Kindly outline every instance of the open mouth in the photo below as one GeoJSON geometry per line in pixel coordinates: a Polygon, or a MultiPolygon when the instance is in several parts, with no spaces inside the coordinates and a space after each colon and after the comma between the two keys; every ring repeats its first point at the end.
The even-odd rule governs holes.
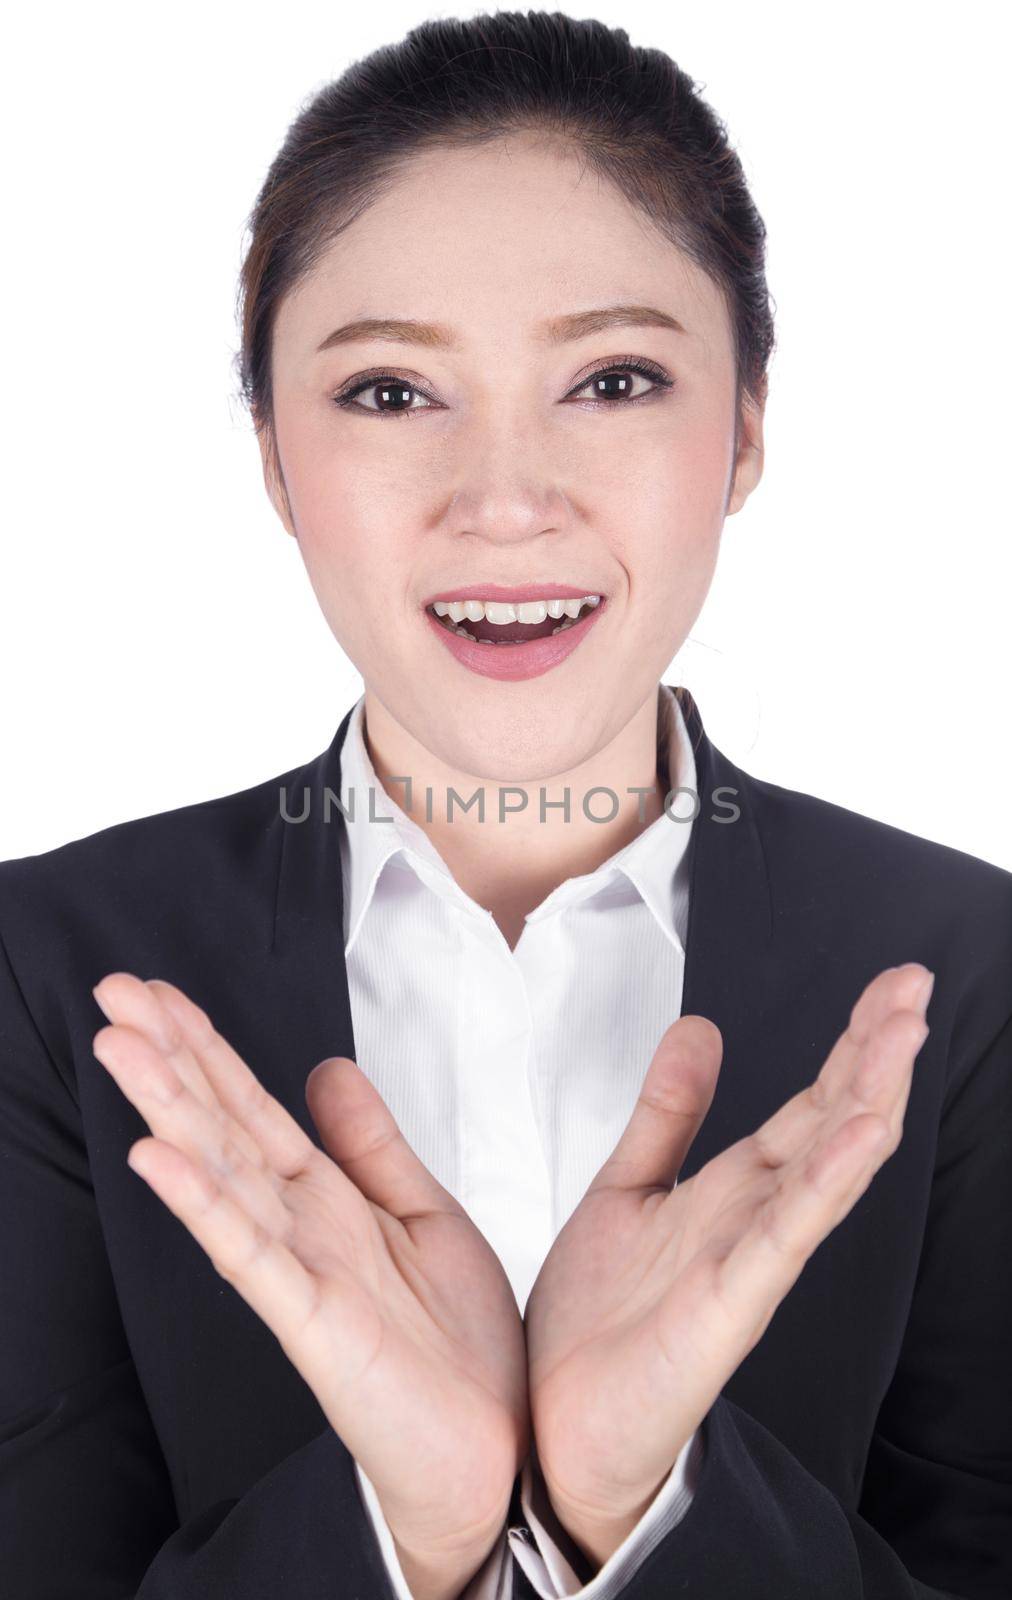
{"type": "Polygon", "coordinates": [[[577,626],[602,603],[602,595],[588,594],[580,598],[532,600],[519,603],[475,600],[459,601],[437,601],[425,608],[447,631],[474,642],[495,646],[517,645],[553,636],[577,626]]]}

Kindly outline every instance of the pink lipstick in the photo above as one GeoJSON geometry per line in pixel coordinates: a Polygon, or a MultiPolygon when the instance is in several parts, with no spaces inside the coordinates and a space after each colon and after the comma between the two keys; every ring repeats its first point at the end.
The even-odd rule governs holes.
{"type": "Polygon", "coordinates": [[[486,584],[460,587],[433,595],[426,603],[425,614],[429,625],[459,662],[475,674],[510,682],[537,677],[563,662],[586,637],[608,602],[591,589],[555,584],[531,584],[509,587],[486,584]],[[462,617],[459,622],[436,616],[430,606],[473,601],[520,604],[533,601],[581,601],[590,594],[593,598],[574,619],[564,612],[557,618],[550,613],[540,622],[523,623],[500,617],[494,619],[462,617]],[[525,629],[531,637],[522,637],[525,629]]]}

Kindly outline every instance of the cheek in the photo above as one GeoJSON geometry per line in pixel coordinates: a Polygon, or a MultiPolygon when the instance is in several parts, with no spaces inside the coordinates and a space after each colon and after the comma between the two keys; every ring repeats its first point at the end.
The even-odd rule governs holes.
{"type": "Polygon", "coordinates": [[[729,443],[725,427],[701,426],[693,429],[685,428],[654,442],[650,450],[627,457],[620,487],[613,496],[609,522],[617,531],[616,552],[629,574],[631,600],[636,604],[670,611],[674,602],[680,611],[704,597],[719,550],[729,469],[729,443]]]}
{"type": "Polygon", "coordinates": [[[707,407],[697,415],[687,413],[667,449],[657,454],[654,464],[657,484],[663,486],[664,495],[678,524],[695,533],[704,534],[722,523],[724,502],[727,490],[733,432],[727,417],[722,410],[713,415],[707,407]]]}
{"type": "Polygon", "coordinates": [[[341,637],[374,632],[376,620],[402,593],[409,564],[410,530],[420,525],[403,472],[391,472],[389,460],[381,465],[336,449],[332,435],[314,448],[311,435],[304,433],[285,460],[286,479],[300,551],[313,587],[328,620],[341,637]]]}

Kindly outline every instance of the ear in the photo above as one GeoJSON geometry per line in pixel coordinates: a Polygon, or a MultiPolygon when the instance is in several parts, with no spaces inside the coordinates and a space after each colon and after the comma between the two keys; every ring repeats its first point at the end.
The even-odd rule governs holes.
{"type": "Polygon", "coordinates": [[[758,402],[750,396],[743,396],[737,453],[726,505],[725,515],[730,515],[740,510],[761,478],[764,458],[763,424],[766,398],[766,389],[764,384],[762,398],[758,402]]]}
{"type": "Polygon", "coordinates": [[[277,451],[273,429],[265,424],[257,428],[257,438],[261,456],[264,483],[270,500],[287,533],[297,539],[297,534],[277,451]]]}

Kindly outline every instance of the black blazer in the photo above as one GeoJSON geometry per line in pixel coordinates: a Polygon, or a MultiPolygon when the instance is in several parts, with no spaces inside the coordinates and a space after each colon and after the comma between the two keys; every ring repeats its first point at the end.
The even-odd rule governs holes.
{"type": "MultiPolygon", "coordinates": [[[[126,1163],[127,1149],[148,1127],[92,1053],[92,1036],[105,1022],[90,988],[111,969],[171,979],[203,1006],[269,1089],[319,1143],[303,1097],[306,1073],[326,1055],[355,1053],[343,952],[338,806],[324,822],[325,789],[340,794],[339,759],[349,711],[328,749],[304,766],[237,793],[120,824],[39,855],[0,863],[0,1591],[7,1600],[363,1600],[392,1593],[346,1450],[265,1324],[219,1276],[188,1232],[126,1163]]],[[[1012,872],[741,770],[709,742],[691,695],[679,690],[696,752],[701,810],[692,834],[691,897],[683,1010],[711,1017],[723,1031],[724,1060],[713,1105],[686,1163],[684,1177],[754,1128],[815,1076],[863,986],[882,968],[917,959],[937,974],[900,1145],[842,1224],[823,1242],[706,1419],[707,1457],[692,1507],[622,1591],[627,1600],[927,1599],[1008,1600],[1012,1592],[1012,872]]],[[[962,776],[986,792],[982,752],[963,747],[962,776]]],[[[518,1572],[514,1596],[533,1593],[518,1572]]]]}

